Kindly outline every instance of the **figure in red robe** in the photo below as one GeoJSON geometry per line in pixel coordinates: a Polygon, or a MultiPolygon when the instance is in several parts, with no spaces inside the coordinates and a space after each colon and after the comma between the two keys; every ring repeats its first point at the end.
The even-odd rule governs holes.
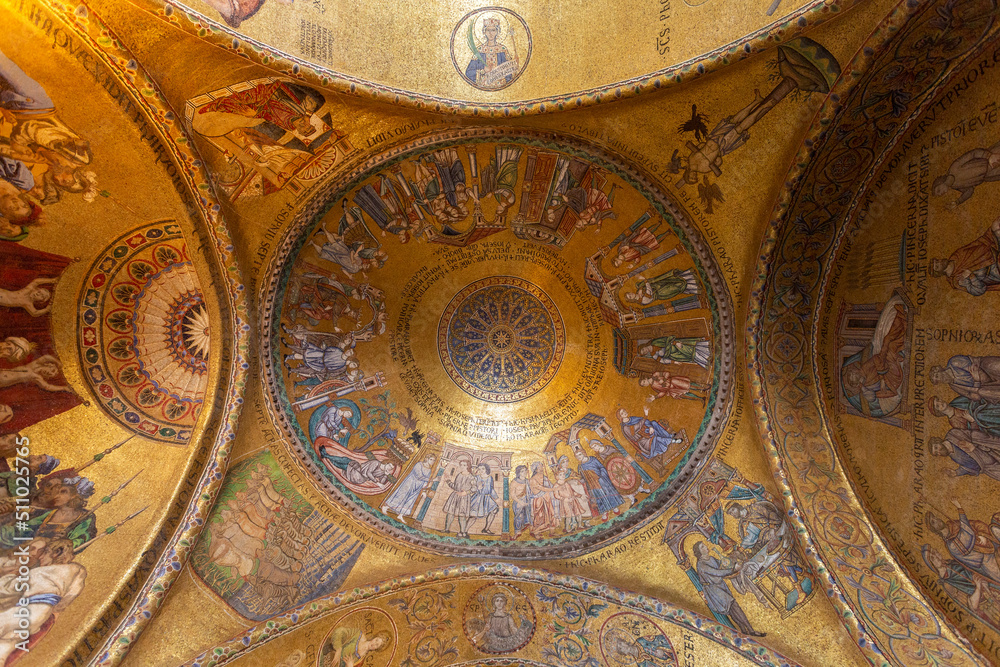
{"type": "Polygon", "coordinates": [[[937,258],[931,259],[929,274],[934,277],[946,277],[950,285],[955,289],[965,291],[974,296],[983,296],[986,292],[1000,289],[1000,267],[998,263],[1000,254],[1000,218],[997,218],[986,232],[973,241],[955,250],[948,259],[937,258]]]}

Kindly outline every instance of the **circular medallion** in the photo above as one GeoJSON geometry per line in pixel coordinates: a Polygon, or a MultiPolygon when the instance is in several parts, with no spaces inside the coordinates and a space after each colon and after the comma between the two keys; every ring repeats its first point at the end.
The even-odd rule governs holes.
{"type": "MultiPolygon", "coordinates": [[[[379,607],[363,606],[349,612],[336,620],[324,638],[317,656],[316,663],[317,667],[322,667],[333,664],[334,657],[346,654],[353,664],[364,665],[372,667],[387,667],[393,664],[393,659],[399,647],[398,629],[391,615],[379,607]]],[[[338,664],[346,663],[338,660],[338,664]]]]}
{"type": "Polygon", "coordinates": [[[508,87],[517,79],[527,66],[531,55],[532,45],[531,33],[525,21],[513,11],[500,7],[485,7],[468,13],[458,22],[451,35],[451,53],[453,64],[466,83],[480,90],[497,91],[508,87]]]}
{"type": "Polygon", "coordinates": [[[608,618],[601,628],[599,637],[600,647],[605,663],[610,666],[620,666],[643,665],[647,667],[677,667],[678,663],[676,652],[667,636],[654,620],[642,614],[631,612],[620,612],[608,618]]]}
{"type": "Polygon", "coordinates": [[[202,406],[208,381],[208,361],[211,337],[208,311],[196,271],[188,255],[179,227],[173,221],[161,221],[129,233],[106,248],[91,268],[81,295],[79,332],[81,354],[87,380],[103,408],[126,427],[162,441],[182,444],[187,442],[202,406]]]}
{"type": "Polygon", "coordinates": [[[532,396],[542,389],[557,372],[565,349],[565,336],[562,321],[554,303],[540,288],[522,279],[510,276],[499,276],[479,280],[460,291],[447,306],[439,322],[438,341],[441,360],[451,379],[466,392],[479,399],[500,403],[516,402],[532,396]]]}
{"type": "Polygon", "coordinates": [[[489,654],[508,654],[520,650],[531,640],[535,632],[536,620],[535,612],[528,597],[515,586],[508,584],[489,584],[479,589],[467,602],[463,616],[463,628],[467,639],[479,651],[489,654]]]}
{"type": "Polygon", "coordinates": [[[333,501],[402,540],[445,553],[533,558],[582,553],[634,529],[662,510],[704,461],[729,411],[733,341],[728,293],[704,241],[682,213],[643,179],[598,150],[571,140],[500,127],[440,132],[391,149],[322,189],[290,228],[276,256],[273,283],[264,288],[268,396],[296,458],[333,501]]]}

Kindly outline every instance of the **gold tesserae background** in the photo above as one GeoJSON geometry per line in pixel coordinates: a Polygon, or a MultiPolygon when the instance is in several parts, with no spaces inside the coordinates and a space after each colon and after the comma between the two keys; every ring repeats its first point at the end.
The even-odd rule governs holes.
{"type": "Polygon", "coordinates": [[[0,657],[6,665],[549,666],[838,665],[965,666],[1000,662],[1000,435],[1000,222],[999,9],[993,0],[824,1],[637,0],[623,3],[347,3],[330,0],[0,0],[0,550],[0,657]]]}

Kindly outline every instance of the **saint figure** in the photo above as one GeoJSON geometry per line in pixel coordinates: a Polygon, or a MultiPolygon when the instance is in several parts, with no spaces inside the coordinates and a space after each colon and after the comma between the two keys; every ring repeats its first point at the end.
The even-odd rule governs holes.
{"type": "Polygon", "coordinates": [[[477,41],[474,36],[474,20],[469,29],[468,42],[473,55],[465,71],[466,78],[480,88],[501,88],[510,83],[518,71],[518,60],[499,39],[502,33],[500,18],[490,17],[485,19],[482,25],[483,41],[477,41]]]}

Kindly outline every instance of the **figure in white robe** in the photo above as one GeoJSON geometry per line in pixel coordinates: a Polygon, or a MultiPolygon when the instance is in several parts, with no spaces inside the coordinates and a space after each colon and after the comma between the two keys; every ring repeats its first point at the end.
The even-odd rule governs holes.
{"type": "Polygon", "coordinates": [[[391,511],[399,516],[410,515],[421,492],[430,481],[436,458],[429,454],[422,460],[416,463],[413,468],[398,487],[390,494],[382,508],[383,513],[387,514],[391,511]]]}

